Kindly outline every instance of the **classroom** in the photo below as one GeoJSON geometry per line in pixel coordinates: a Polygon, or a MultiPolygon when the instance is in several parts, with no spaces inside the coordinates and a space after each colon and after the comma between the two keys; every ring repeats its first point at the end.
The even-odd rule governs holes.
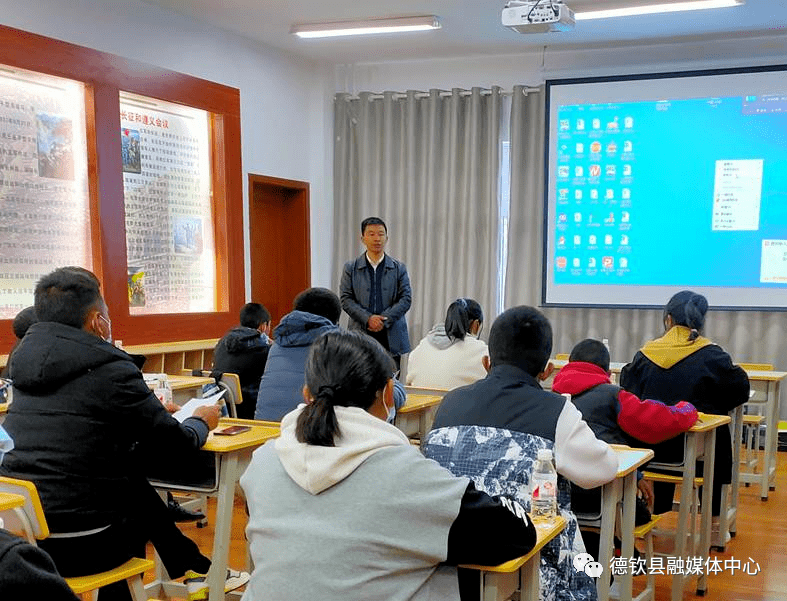
{"type": "MultiPolygon", "coordinates": [[[[780,425],[787,429],[787,402],[779,407],[779,383],[762,371],[787,371],[787,303],[776,274],[763,268],[757,285],[730,301],[717,293],[738,284],[707,278],[706,245],[676,200],[661,223],[687,239],[684,256],[655,239],[650,251],[686,276],[678,283],[661,284],[653,267],[658,293],[621,274],[637,254],[616,256],[619,277],[634,300],[609,299],[609,288],[563,286],[564,238],[576,233],[576,222],[561,230],[557,104],[566,98],[580,102],[592,83],[623,82],[633,102],[642,89],[660,90],[664,80],[644,75],[709,71],[730,77],[741,90],[762,75],[762,94],[787,65],[787,9],[779,3],[751,0],[724,9],[578,21],[571,31],[515,32],[500,24],[505,2],[298,3],[264,2],[41,0],[30,4],[0,0],[1,66],[82,81],[90,99],[80,118],[57,117],[58,109],[30,112],[39,138],[0,145],[4,149],[37,142],[39,161],[24,163],[0,154],[0,217],[18,234],[0,241],[0,271],[40,275],[60,266],[59,251],[89,267],[99,278],[115,342],[148,358],[146,370],[186,378],[186,372],[211,368],[214,343],[235,325],[242,304],[257,301],[268,307],[272,329],[292,309],[295,296],[311,286],[341,292],[342,266],[362,253],[360,222],[371,215],[383,218],[389,253],[407,266],[413,295],[405,326],[413,349],[443,317],[454,299],[476,298],[486,316],[479,337],[488,342],[494,318],[518,304],[540,308],[552,327],[551,359],[561,368],[574,344],[587,337],[605,341],[615,378],[646,342],[664,334],[664,305],[675,291],[696,288],[710,299],[706,335],[748,371],[753,398],[774,414],[764,417],[758,475],[742,473],[736,506],[738,535],[721,556],[757,560],[767,574],[749,578],[710,576],[706,598],[760,601],[784,596],[787,584],[778,567],[786,521],[778,511],[785,494],[783,453],[776,453],[780,425]],[[436,16],[440,29],[404,35],[308,40],[289,33],[296,23],[401,17],[406,14],[436,16]],[[27,166],[48,179],[53,196],[35,209],[59,216],[55,229],[74,226],[78,241],[25,222],[25,192],[4,192],[14,164],[27,166]],[[69,128],[85,133],[84,161],[62,156],[57,136],[69,128]],[[165,286],[153,274],[160,265],[148,249],[156,244],[174,248],[165,286]],[[63,182],[77,175],[85,208],[69,212],[63,182]],[[159,181],[140,167],[147,151],[175,170],[159,181]],[[170,192],[176,199],[170,213],[147,210],[147,202],[170,192]],[[202,131],[177,129],[194,119],[206,119],[202,131]],[[199,207],[184,199],[193,191],[202,199],[199,207]],[[156,146],[140,149],[140,135],[156,146]],[[193,174],[211,172],[208,183],[193,174]],[[157,228],[172,230],[157,239],[157,228]]],[[[216,539],[231,539],[229,566],[246,561],[237,497],[209,501],[208,528],[182,527],[209,557],[216,539]]],[[[4,362],[14,343],[12,316],[31,303],[35,280],[19,278],[11,284],[0,278],[0,354],[4,362]]],[[[761,259],[732,242],[717,252],[713,272],[725,276],[761,259]]],[[[601,223],[627,246],[640,231],[617,206],[601,223]]],[[[423,442],[434,413],[416,414],[404,433],[423,442]]],[[[763,198],[778,198],[782,181],[767,179],[767,170],[751,176],[763,182],[763,198]]],[[[239,479],[236,450],[222,450],[228,482],[239,479]]],[[[656,579],[655,599],[676,598],[675,585],[666,577],[656,579]]],[[[601,8],[649,4],[643,0],[605,0],[601,8]]],[[[590,0],[565,0],[578,13],[592,8],[590,0]]],[[[758,169],[730,151],[734,168],[758,169]]],[[[774,157],[780,162],[784,138],[774,137],[774,157]]],[[[409,364],[405,351],[396,360],[404,378],[409,364]]],[[[4,84],[0,81],[0,113],[7,109],[4,84]]],[[[0,132],[27,125],[0,121],[0,132]]],[[[668,97],[683,80],[669,78],[668,97]]],[[[681,598],[697,599],[692,582],[681,598]]],[[[748,448],[740,447],[740,461],[752,460],[748,448]]],[[[694,177],[674,176],[690,188],[694,177]]],[[[603,92],[586,102],[605,102],[603,92]]],[[[178,594],[163,587],[156,596],[178,594]]],[[[720,87],[702,96],[716,98],[720,87]]]]}

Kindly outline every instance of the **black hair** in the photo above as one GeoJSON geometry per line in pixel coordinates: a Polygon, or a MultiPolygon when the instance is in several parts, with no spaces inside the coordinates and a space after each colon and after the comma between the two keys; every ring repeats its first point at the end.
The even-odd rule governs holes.
{"type": "Polygon", "coordinates": [[[57,269],[39,280],[35,289],[35,313],[40,322],[55,322],[82,329],[89,312],[98,304],[103,302],[100,291],[98,280],[95,275],[82,268],[75,269],[67,267],[57,269]]]}
{"type": "Polygon", "coordinates": [[[483,324],[483,313],[480,304],[475,300],[468,298],[459,298],[450,304],[447,310],[445,321],[445,329],[446,333],[451,340],[463,340],[470,329],[471,322],[477,320],[483,324]]]}
{"type": "Polygon", "coordinates": [[[261,304],[252,302],[244,305],[240,311],[240,324],[245,327],[256,329],[262,324],[265,323],[270,322],[271,317],[269,311],[261,304]]]}
{"type": "Polygon", "coordinates": [[[318,315],[329,319],[332,323],[337,324],[341,314],[341,304],[337,295],[332,291],[325,288],[315,287],[304,290],[296,296],[293,302],[293,309],[318,315]]]}
{"type": "Polygon", "coordinates": [[[518,306],[507,310],[496,319],[491,327],[489,339],[489,354],[492,367],[503,364],[517,366],[532,376],[536,376],[544,370],[552,350],[552,328],[547,318],[537,309],[527,306],[518,306]]]}
{"type": "Polygon", "coordinates": [[[365,234],[365,230],[368,226],[373,225],[382,225],[384,228],[387,236],[387,227],[385,223],[381,218],[377,217],[368,217],[362,221],[361,226],[361,232],[363,236],[365,234]]]}
{"type": "Polygon", "coordinates": [[[593,364],[608,372],[610,365],[610,356],[609,351],[603,342],[593,339],[588,338],[581,341],[574,346],[569,357],[569,362],[584,362],[593,364]]]}
{"type": "Polygon", "coordinates": [[[12,323],[12,327],[15,337],[20,340],[22,339],[29,327],[38,321],[35,311],[35,306],[29,306],[18,313],[14,318],[12,323]]]}
{"type": "Polygon", "coordinates": [[[691,330],[689,337],[689,341],[696,340],[704,327],[705,317],[708,310],[708,303],[706,298],[702,295],[688,290],[684,290],[673,295],[667,304],[664,310],[664,320],[667,316],[671,316],[674,324],[687,327],[691,330]]]}
{"type": "Polygon", "coordinates": [[[317,446],[335,446],[334,438],[341,435],[334,407],[357,407],[366,410],[373,405],[379,392],[384,389],[395,368],[393,360],[379,343],[364,333],[355,331],[336,330],[325,333],[314,341],[308,353],[305,368],[306,385],[313,399],[298,416],[296,427],[298,441],[317,446]]]}

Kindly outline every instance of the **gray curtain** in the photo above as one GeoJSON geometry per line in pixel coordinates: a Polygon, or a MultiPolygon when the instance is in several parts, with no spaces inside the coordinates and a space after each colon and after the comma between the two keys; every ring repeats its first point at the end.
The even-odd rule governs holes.
{"type": "Polygon", "coordinates": [[[380,216],[387,224],[390,236],[386,252],[407,264],[413,292],[413,305],[407,316],[412,346],[436,323],[443,321],[448,303],[460,296],[474,297],[486,311],[491,311],[496,301],[497,256],[501,105],[501,89],[483,90],[476,88],[470,91],[455,89],[448,93],[440,91],[372,94],[362,92],[358,98],[339,93],[334,100],[334,205],[333,286],[337,291],[343,263],[361,254],[360,223],[367,216],[380,216]]]}
{"type": "MultiPolygon", "coordinates": [[[[523,304],[538,306],[541,301],[543,242],[544,134],[544,94],[524,94],[522,88],[515,88],[512,104],[511,123],[511,198],[505,307],[523,304]]],[[[568,353],[576,342],[587,337],[609,340],[612,361],[629,361],[644,342],[663,333],[662,312],[657,310],[548,308],[543,311],[550,318],[554,331],[553,353],[568,353]]],[[[705,334],[728,351],[737,362],[773,363],[778,370],[787,370],[787,336],[787,312],[720,311],[711,310],[707,316],[705,334]]],[[[655,303],[667,303],[666,299],[654,299],[655,303]]],[[[782,416],[787,415],[787,407],[782,407],[782,416]]]]}

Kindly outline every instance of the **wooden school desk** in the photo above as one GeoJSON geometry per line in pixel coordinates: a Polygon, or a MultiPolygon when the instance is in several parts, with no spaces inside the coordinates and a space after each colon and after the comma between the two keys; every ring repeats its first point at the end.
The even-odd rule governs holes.
{"type": "MultiPolygon", "coordinates": [[[[711,536],[711,514],[715,452],[716,429],[730,423],[731,419],[728,415],[716,415],[700,413],[698,421],[685,435],[684,452],[684,462],[681,466],[651,463],[651,468],[680,474],[682,478],[678,518],[675,529],[675,549],[669,556],[684,558],[688,556],[700,557],[704,567],[709,556],[711,536]],[[703,509],[700,522],[699,541],[694,536],[689,542],[688,534],[693,531],[690,525],[691,513],[694,491],[694,480],[696,476],[696,459],[703,457],[703,483],[701,505],[703,509]]],[[[682,572],[673,575],[671,600],[678,601],[682,600],[685,584],[692,577],[682,572]]],[[[704,570],[697,580],[697,595],[704,595],[707,590],[707,575],[704,570]]]]}
{"type": "Polygon", "coordinates": [[[214,383],[215,379],[208,377],[168,375],[167,380],[172,391],[173,401],[175,404],[182,405],[194,397],[201,398],[203,385],[214,383]]]}
{"type": "MultiPolygon", "coordinates": [[[[602,486],[601,518],[599,548],[599,562],[604,568],[604,575],[597,580],[598,601],[608,601],[609,595],[610,581],[608,577],[614,548],[614,538],[618,503],[622,505],[622,518],[620,532],[622,558],[634,558],[635,501],[637,496],[637,482],[636,473],[637,469],[652,459],[655,453],[650,449],[635,449],[621,445],[611,445],[618,456],[618,470],[615,479],[602,486]]],[[[624,574],[615,576],[615,580],[619,582],[620,601],[632,601],[633,575],[632,570],[625,570],[624,574]]]]}
{"type": "MultiPolygon", "coordinates": [[[[264,423],[252,420],[221,418],[217,429],[233,425],[246,425],[251,427],[250,431],[232,436],[221,436],[211,432],[202,450],[212,452],[218,457],[217,488],[215,494],[217,498],[215,532],[211,560],[211,566],[207,579],[209,586],[209,599],[224,599],[224,586],[229,555],[234,498],[237,481],[249,463],[253,451],[269,440],[278,437],[280,430],[278,424],[264,423]]],[[[149,595],[159,596],[163,588],[167,596],[185,596],[185,587],[182,583],[164,582],[159,579],[145,587],[149,595]]],[[[193,492],[204,493],[200,488],[193,492]]],[[[187,491],[187,487],[178,487],[187,491]]]]}
{"type": "Polygon", "coordinates": [[[442,400],[442,396],[429,394],[408,394],[405,404],[397,411],[394,423],[407,437],[416,437],[422,440],[430,429],[438,407],[442,400]]]}
{"type": "MultiPolygon", "coordinates": [[[[776,478],[776,462],[778,446],[778,427],[780,415],[780,389],[781,383],[787,376],[787,372],[774,371],[746,370],[754,394],[748,402],[748,406],[759,405],[763,407],[766,427],[765,446],[761,473],[740,472],[739,482],[746,483],[760,483],[760,498],[765,501],[768,497],[769,490],[775,490],[776,478]]],[[[739,448],[741,439],[732,438],[737,444],[739,448]]],[[[738,465],[736,462],[733,467],[734,471],[738,465]]]]}
{"type": "Polygon", "coordinates": [[[480,570],[480,579],[481,601],[503,601],[507,599],[516,591],[520,590],[520,601],[538,601],[540,586],[540,550],[566,527],[566,520],[558,515],[554,520],[536,522],[537,536],[536,544],[530,552],[523,556],[496,566],[462,565],[458,567],[480,570]]]}

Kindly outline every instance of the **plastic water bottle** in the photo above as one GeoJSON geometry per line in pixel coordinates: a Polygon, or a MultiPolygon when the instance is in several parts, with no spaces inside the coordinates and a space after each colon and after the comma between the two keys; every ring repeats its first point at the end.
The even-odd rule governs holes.
{"type": "Polygon", "coordinates": [[[557,516],[557,474],[553,462],[552,449],[540,449],[531,476],[531,516],[535,519],[551,519],[557,516]]]}

